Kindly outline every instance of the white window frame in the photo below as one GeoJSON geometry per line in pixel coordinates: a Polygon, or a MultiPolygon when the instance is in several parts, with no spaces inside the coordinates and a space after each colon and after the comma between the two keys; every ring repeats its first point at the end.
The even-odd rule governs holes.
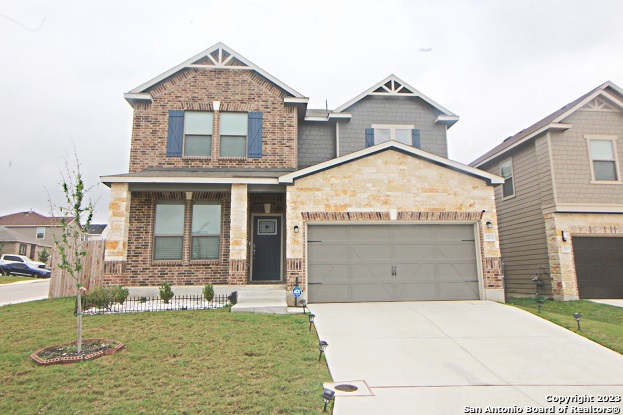
{"type": "Polygon", "coordinates": [[[45,237],[45,227],[37,227],[36,232],[36,239],[44,239],[45,237]],[[41,236],[39,236],[40,232],[41,229],[41,236]]]}
{"type": "MultiPolygon", "coordinates": [[[[248,132],[249,112],[231,111],[220,111],[219,116],[219,138],[218,136],[219,144],[219,158],[248,158],[248,150],[249,130],[248,132]],[[232,156],[222,155],[222,136],[225,134],[222,134],[222,119],[223,115],[227,116],[227,114],[242,114],[246,115],[247,131],[246,130],[245,141],[244,154],[237,156],[232,156]]],[[[226,134],[225,137],[244,137],[241,135],[236,135],[226,134]]]]}
{"type": "Polygon", "coordinates": [[[618,137],[613,135],[584,135],[587,142],[587,146],[589,158],[589,162],[591,171],[591,184],[622,184],[620,171],[619,166],[619,162],[617,148],[617,141],[618,137]],[[597,160],[593,159],[591,147],[591,141],[610,141],[612,144],[614,159],[610,160],[597,160]],[[616,180],[600,180],[595,177],[594,161],[614,161],[615,165],[615,170],[616,180]]]}
{"type": "Polygon", "coordinates": [[[182,261],[184,258],[184,249],[186,241],[185,234],[186,206],[184,202],[176,201],[167,201],[161,200],[154,203],[152,234],[152,239],[153,243],[152,252],[152,261],[156,262],[177,261],[182,261]],[[183,207],[183,218],[182,233],[161,233],[163,234],[156,233],[157,215],[157,205],[175,205],[183,207]],[[156,255],[156,242],[157,238],[166,238],[169,237],[182,238],[182,247],[181,256],[178,258],[158,258],[156,255]]]}
{"type": "Polygon", "coordinates": [[[212,150],[214,146],[214,142],[215,138],[214,130],[215,120],[216,116],[214,111],[184,111],[183,141],[182,157],[187,158],[212,158],[212,150]],[[186,142],[187,136],[207,136],[209,134],[187,133],[186,130],[187,123],[186,118],[188,113],[208,113],[212,114],[212,132],[209,136],[210,136],[210,150],[209,154],[205,155],[190,155],[186,154],[186,142]]]}
{"type": "MultiPolygon", "coordinates": [[[[409,125],[387,124],[372,124],[371,127],[375,130],[374,139],[374,145],[378,144],[376,140],[376,129],[386,129],[390,130],[390,141],[396,141],[396,130],[407,130],[411,131],[416,127],[413,125],[409,125]]],[[[413,145],[410,143],[406,145],[413,145]]]]}
{"type": "Polygon", "coordinates": [[[191,261],[210,261],[219,260],[221,255],[221,245],[222,225],[223,211],[222,204],[218,201],[193,201],[190,212],[191,218],[190,251],[189,249],[191,261]],[[194,216],[194,208],[199,205],[210,205],[219,207],[218,216],[218,233],[207,233],[193,232],[193,227],[192,220],[194,216]],[[200,238],[205,237],[218,238],[218,249],[216,257],[205,257],[193,258],[193,247],[195,238],[200,238]]]}
{"type": "Polygon", "coordinates": [[[516,189],[515,186],[516,184],[514,174],[514,167],[512,157],[504,160],[499,163],[499,175],[505,179],[505,182],[507,178],[502,175],[502,168],[503,164],[510,163],[510,168],[511,174],[508,178],[512,178],[512,193],[508,195],[504,196],[504,185],[503,183],[501,189],[502,195],[502,199],[507,199],[515,197],[516,193],[516,189]]]}

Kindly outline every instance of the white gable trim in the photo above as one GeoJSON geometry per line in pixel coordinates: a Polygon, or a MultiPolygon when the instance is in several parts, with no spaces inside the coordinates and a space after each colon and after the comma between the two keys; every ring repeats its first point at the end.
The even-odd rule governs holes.
{"type": "Polygon", "coordinates": [[[291,184],[298,178],[314,174],[321,171],[328,169],[383,151],[390,149],[397,150],[417,157],[476,177],[484,180],[493,185],[504,183],[504,179],[501,177],[470,166],[435,155],[401,143],[393,141],[388,141],[362,150],[302,169],[279,177],[279,183],[291,184]]]}
{"type": "Polygon", "coordinates": [[[304,98],[304,96],[298,92],[259,67],[221,42],[220,42],[201,52],[187,60],[165,72],[133,89],[128,93],[135,94],[143,93],[149,88],[187,67],[198,67],[210,69],[210,68],[241,69],[240,67],[230,66],[224,66],[234,57],[245,64],[250,69],[255,71],[282,89],[295,97],[304,98]],[[216,50],[226,50],[230,55],[226,60],[220,63],[216,62],[210,54],[216,50]],[[215,65],[195,65],[196,61],[208,57],[215,65]]]}
{"type": "Polygon", "coordinates": [[[336,112],[340,112],[348,108],[357,102],[369,95],[386,96],[411,96],[420,98],[446,115],[456,116],[456,115],[419,91],[396,76],[392,74],[386,78],[344,104],[333,111],[336,112]],[[389,81],[394,81],[399,82],[402,86],[396,91],[406,88],[413,93],[402,93],[390,91],[384,85],[389,81]],[[379,88],[383,88],[388,92],[378,93],[373,92],[379,88]]]}

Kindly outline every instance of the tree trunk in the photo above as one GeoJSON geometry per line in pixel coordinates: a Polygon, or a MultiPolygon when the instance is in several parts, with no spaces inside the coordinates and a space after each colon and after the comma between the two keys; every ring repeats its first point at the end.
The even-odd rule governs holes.
{"type": "Polygon", "coordinates": [[[77,352],[79,356],[81,354],[82,342],[82,315],[81,292],[81,287],[78,287],[77,300],[77,344],[76,342],[77,348],[77,352]]]}

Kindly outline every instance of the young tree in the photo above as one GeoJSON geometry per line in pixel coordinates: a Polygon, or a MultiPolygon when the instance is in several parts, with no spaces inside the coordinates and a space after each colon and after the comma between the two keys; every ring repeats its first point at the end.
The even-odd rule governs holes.
{"type": "Polygon", "coordinates": [[[81,297],[83,289],[82,280],[83,261],[87,254],[85,243],[94,212],[94,206],[92,202],[86,199],[89,188],[84,183],[80,168],[80,163],[76,152],[74,150],[75,164],[72,168],[66,160],[64,169],[60,170],[62,188],[65,199],[64,204],[55,206],[51,203],[52,216],[61,217],[61,227],[62,231],[59,236],[55,236],[55,241],[58,257],[58,267],[74,280],[77,289],[76,298],[77,330],[77,353],[80,354],[82,350],[82,304],[81,297]]]}
{"type": "Polygon", "coordinates": [[[50,257],[50,255],[46,248],[42,248],[44,249],[38,253],[38,261],[43,263],[47,264],[48,261],[50,257]]]}

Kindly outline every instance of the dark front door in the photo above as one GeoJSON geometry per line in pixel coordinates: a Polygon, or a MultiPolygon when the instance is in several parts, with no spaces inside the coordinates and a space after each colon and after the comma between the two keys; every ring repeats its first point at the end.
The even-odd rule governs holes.
{"type": "Polygon", "coordinates": [[[253,221],[252,276],[252,281],[277,281],[281,280],[282,242],[281,216],[255,216],[253,221]]]}

